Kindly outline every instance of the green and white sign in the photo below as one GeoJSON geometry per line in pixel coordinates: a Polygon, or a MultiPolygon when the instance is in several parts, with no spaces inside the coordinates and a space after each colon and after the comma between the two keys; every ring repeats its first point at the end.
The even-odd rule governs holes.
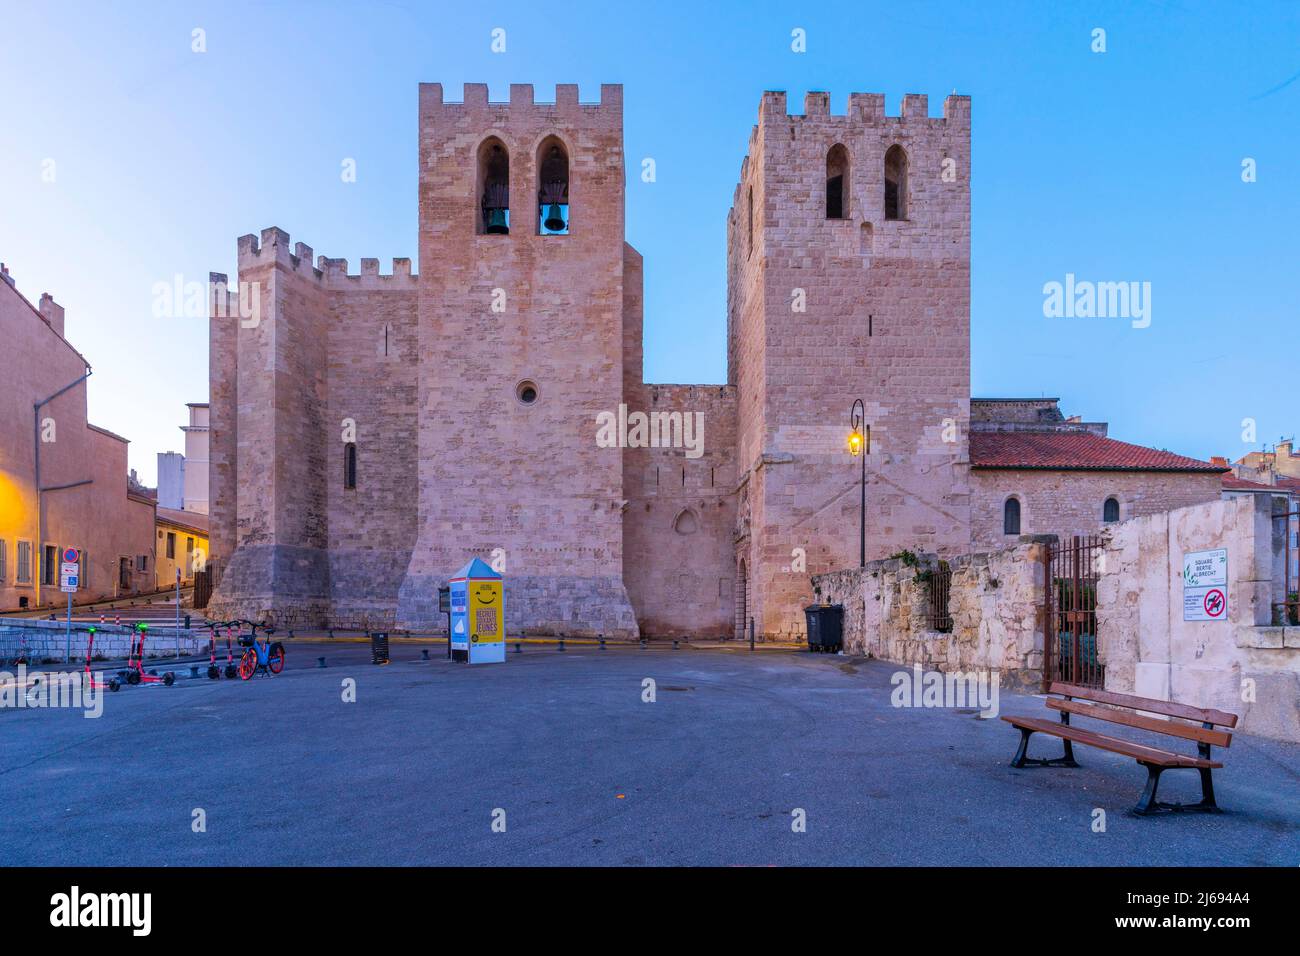
{"type": "Polygon", "coordinates": [[[1207,621],[1226,620],[1228,615],[1227,568],[1227,549],[1185,553],[1183,571],[1184,596],[1183,617],[1184,621],[1207,621]]]}

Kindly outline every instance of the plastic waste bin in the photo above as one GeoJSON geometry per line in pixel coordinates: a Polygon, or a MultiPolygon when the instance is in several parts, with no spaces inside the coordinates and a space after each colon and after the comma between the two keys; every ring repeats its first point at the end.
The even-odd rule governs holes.
{"type": "Polygon", "coordinates": [[[842,649],[843,620],[843,605],[817,604],[805,608],[808,644],[810,652],[835,653],[842,649]]]}

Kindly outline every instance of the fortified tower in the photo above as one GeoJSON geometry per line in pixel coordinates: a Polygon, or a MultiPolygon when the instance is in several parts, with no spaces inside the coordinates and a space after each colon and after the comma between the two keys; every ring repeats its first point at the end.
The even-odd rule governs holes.
{"type": "Polygon", "coordinates": [[[415,628],[440,624],[435,590],[446,576],[475,555],[503,561],[510,621],[516,630],[633,637],[638,629],[623,581],[622,451],[596,444],[597,414],[618,411],[623,389],[624,174],[621,85],[602,85],[598,104],[579,104],[577,85],[557,85],[555,104],[535,103],[531,85],[511,85],[509,103],[489,103],[486,85],[466,84],[461,103],[444,102],[441,84],[421,84],[419,104],[419,235],[418,352],[416,397],[418,458],[417,538],[400,592],[398,624],[415,628]]]}
{"type": "Polygon", "coordinates": [[[970,98],[948,96],[942,118],[929,118],[926,96],[904,96],[901,117],[886,117],[882,94],[851,94],[847,116],[831,115],[827,93],[808,93],[802,115],[788,115],[785,93],[765,92],[728,218],[728,379],[738,390],[737,461],[739,475],[735,548],[738,621],[753,618],[758,635],[800,635],[808,575],[858,564],[860,463],[846,450],[851,405],[862,398],[872,435],[867,464],[867,561],[902,550],[966,551],[970,540],[968,475],[970,223],[970,98]]]}

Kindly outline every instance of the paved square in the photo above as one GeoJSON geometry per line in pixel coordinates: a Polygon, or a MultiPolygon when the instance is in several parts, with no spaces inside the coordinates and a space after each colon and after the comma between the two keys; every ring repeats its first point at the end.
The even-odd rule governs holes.
{"type": "MultiPolygon", "coordinates": [[[[391,666],[372,666],[365,646],[291,644],[285,673],[249,683],[180,679],[174,687],[129,688],[107,697],[102,718],[84,719],[80,711],[0,710],[0,848],[7,865],[397,864],[1084,865],[1297,865],[1300,861],[1300,747],[1237,734],[1215,780],[1222,816],[1130,817],[1146,774],[1132,759],[1080,747],[1080,770],[1011,769],[1018,734],[1003,722],[956,710],[894,709],[889,701],[892,664],[780,651],[641,650],[527,645],[503,665],[472,667],[447,663],[434,645],[426,662],[418,645],[394,645],[391,666]],[[1092,832],[1094,807],[1107,810],[1106,833],[1092,832]],[[806,810],[807,832],[792,832],[792,810],[806,810]],[[643,679],[656,681],[657,701],[643,703],[643,679]],[[343,702],[343,680],[356,680],[356,703],[343,702]],[[495,809],[505,809],[506,832],[491,830],[495,809]],[[193,813],[203,809],[207,832],[192,832],[193,813]]],[[[1165,799],[1196,800],[1197,775],[1172,773],[1161,784],[1165,799]]],[[[1041,700],[1003,692],[1002,713],[1040,713],[1041,700]]]]}

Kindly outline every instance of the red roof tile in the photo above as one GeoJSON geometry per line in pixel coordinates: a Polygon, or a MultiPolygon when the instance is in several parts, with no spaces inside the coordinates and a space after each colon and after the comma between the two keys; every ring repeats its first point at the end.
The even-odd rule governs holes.
{"type": "Polygon", "coordinates": [[[1026,468],[1062,470],[1116,470],[1202,472],[1212,473],[1224,470],[1220,466],[1180,455],[1123,442],[1082,431],[1007,431],[1003,432],[972,432],[970,436],[971,464],[973,468],[1000,469],[1026,468]]]}
{"type": "Polygon", "coordinates": [[[1225,489],[1234,490],[1248,490],[1252,491],[1267,490],[1272,491],[1274,487],[1263,483],[1240,478],[1230,473],[1223,475],[1222,484],[1225,489]]]}

